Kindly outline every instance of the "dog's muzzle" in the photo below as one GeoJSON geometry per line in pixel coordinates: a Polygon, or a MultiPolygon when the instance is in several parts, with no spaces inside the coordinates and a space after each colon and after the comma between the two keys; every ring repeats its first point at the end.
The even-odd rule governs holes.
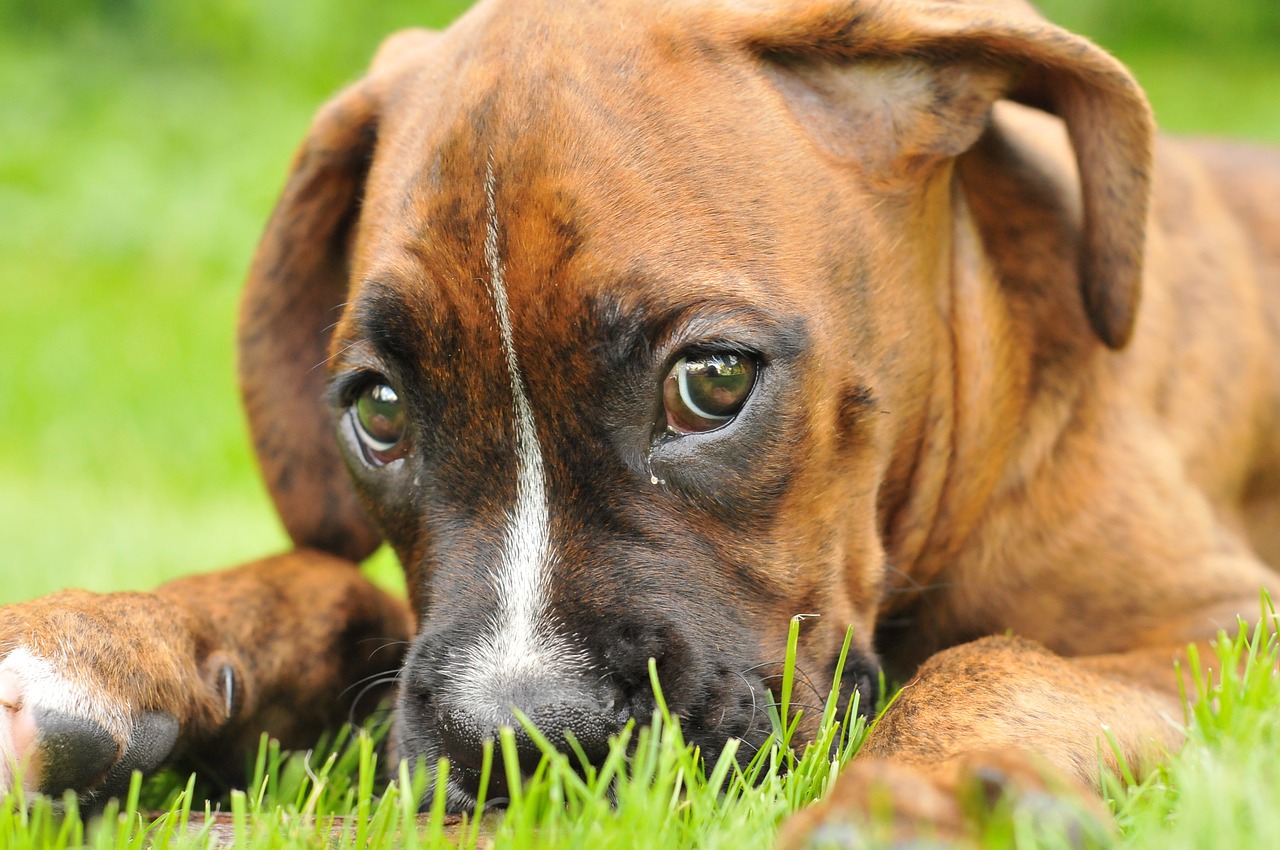
{"type": "MultiPolygon", "coordinates": [[[[521,712],[523,722],[514,714],[495,725],[464,708],[454,708],[438,713],[436,728],[441,754],[450,759],[452,773],[463,788],[473,796],[478,787],[483,765],[483,749],[485,740],[496,740],[499,727],[512,727],[517,760],[522,775],[527,775],[537,767],[543,752],[524,726],[526,722],[547,736],[549,743],[561,751],[572,752],[576,749],[592,764],[600,764],[608,754],[609,740],[621,730],[626,718],[609,705],[601,705],[592,697],[559,689],[549,689],[540,704],[527,705],[521,712]]],[[[487,796],[490,800],[504,796],[505,772],[502,768],[503,760],[500,754],[494,760],[494,770],[487,796]]]]}
{"type": "Polygon", "coordinates": [[[704,637],[654,615],[632,619],[623,614],[597,626],[589,644],[600,649],[593,653],[578,649],[533,660],[509,657],[503,665],[476,663],[474,618],[428,617],[407,658],[397,707],[394,737],[396,758],[425,759],[429,767],[440,757],[449,759],[448,803],[453,811],[474,808],[478,794],[486,741],[494,742],[486,801],[499,804],[508,795],[498,730],[511,727],[520,774],[528,776],[544,754],[526,728],[526,722],[576,766],[584,759],[595,766],[605,762],[612,737],[620,733],[631,718],[647,723],[656,706],[649,677],[649,659],[653,657],[668,705],[681,722],[687,740],[699,744],[705,757],[713,761],[729,737],[739,737],[758,745],[769,735],[766,684],[747,659],[717,658],[707,651],[704,637]]]}
{"type": "Polygon", "coordinates": [[[600,764],[608,754],[610,738],[620,732],[631,713],[622,706],[621,695],[600,682],[570,681],[563,677],[549,677],[542,681],[533,680],[513,682],[510,694],[494,694],[482,704],[467,704],[443,688],[428,697],[427,706],[419,705],[418,709],[434,710],[434,732],[440,755],[449,759],[453,787],[475,797],[482,773],[485,741],[494,741],[494,759],[487,799],[494,800],[506,797],[504,764],[497,741],[501,727],[511,727],[520,773],[528,776],[537,766],[544,753],[526,727],[533,726],[554,748],[571,754],[578,750],[591,764],[600,764]]]}
{"type": "MultiPolygon", "coordinates": [[[[608,755],[611,738],[619,733],[632,716],[646,716],[653,708],[652,693],[634,677],[619,676],[583,653],[539,654],[535,646],[527,657],[488,658],[456,630],[426,630],[417,638],[406,662],[396,714],[395,744],[399,758],[449,759],[448,801],[452,810],[473,808],[479,793],[487,743],[494,749],[485,800],[500,804],[509,795],[499,730],[511,728],[520,775],[530,775],[544,754],[527,727],[533,727],[551,746],[570,755],[572,763],[601,764],[608,755]]],[[[647,659],[638,662],[641,669],[647,667],[647,659]]]]}

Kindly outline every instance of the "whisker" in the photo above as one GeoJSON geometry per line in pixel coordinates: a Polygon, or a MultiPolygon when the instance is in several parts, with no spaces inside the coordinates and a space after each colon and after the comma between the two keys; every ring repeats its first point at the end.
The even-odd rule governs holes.
{"type": "Polygon", "coordinates": [[[902,570],[889,561],[884,561],[885,570],[905,580],[906,586],[900,587],[885,588],[884,593],[888,595],[925,594],[926,592],[958,586],[953,582],[933,582],[923,585],[908,573],[902,570]]]}
{"type": "Polygon", "coordinates": [[[793,701],[789,703],[789,708],[794,709],[798,708],[807,710],[820,711],[825,709],[825,705],[819,705],[807,703],[800,703],[793,701]]]}
{"type": "MultiPolygon", "coordinates": [[[[810,690],[814,697],[820,701],[825,702],[826,696],[820,692],[807,673],[802,669],[798,667],[795,670],[797,680],[810,690]]],[[[762,682],[767,682],[771,680],[783,678],[785,674],[783,672],[760,677],[762,682]]]]}
{"type": "Polygon", "coordinates": [[[735,674],[743,681],[746,686],[751,699],[751,714],[748,720],[747,729],[751,731],[754,727],[758,711],[758,705],[756,691],[754,686],[743,672],[735,671],[735,674]]]}
{"type": "Polygon", "coordinates": [[[364,340],[355,340],[314,365],[307,371],[309,373],[328,364],[355,346],[361,343],[364,340]]]}
{"type": "Polygon", "coordinates": [[[352,690],[364,684],[375,680],[382,679],[384,684],[399,681],[401,674],[399,670],[394,673],[389,673],[385,671],[380,671],[361,678],[350,684],[339,693],[339,699],[352,690]]]}
{"type": "Polygon", "coordinates": [[[384,685],[392,684],[398,681],[399,676],[392,676],[378,679],[368,684],[358,692],[353,700],[349,710],[348,719],[354,725],[358,706],[366,694],[384,685]]]}
{"type": "Polygon", "coordinates": [[[762,668],[770,666],[782,666],[786,662],[780,661],[766,661],[751,666],[741,671],[741,673],[749,673],[762,668]]]}

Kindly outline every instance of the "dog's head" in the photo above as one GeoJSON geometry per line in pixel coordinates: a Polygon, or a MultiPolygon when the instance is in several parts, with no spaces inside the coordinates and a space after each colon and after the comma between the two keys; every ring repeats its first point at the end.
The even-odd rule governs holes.
{"type": "MultiPolygon", "coordinates": [[[[870,700],[876,665],[872,638],[884,586],[890,523],[921,482],[916,466],[946,338],[958,207],[954,163],[989,129],[994,101],[1011,96],[1051,108],[1066,120],[1079,162],[1084,211],[1078,246],[1081,325],[1115,347],[1128,337],[1137,295],[1150,123],[1143,100],[1128,75],[1100,50],[1049,25],[1018,2],[862,2],[769,4],[483,3],[444,33],[407,32],[386,43],[370,72],[318,115],[254,262],[245,297],[240,340],[243,390],[262,469],[293,540],[359,560],[386,539],[402,561],[420,626],[401,683],[397,733],[402,756],[450,755],[458,805],[474,783],[481,741],[519,710],[554,736],[568,729],[592,756],[627,718],[652,712],[647,660],[653,657],[666,698],[691,738],[712,754],[732,735],[757,744],[769,731],[763,702],[784,657],[788,620],[805,613],[798,661],[819,700],[829,686],[846,629],[855,635],[844,682],[870,700]]],[[[922,541],[927,527],[898,533],[922,541]]]]}

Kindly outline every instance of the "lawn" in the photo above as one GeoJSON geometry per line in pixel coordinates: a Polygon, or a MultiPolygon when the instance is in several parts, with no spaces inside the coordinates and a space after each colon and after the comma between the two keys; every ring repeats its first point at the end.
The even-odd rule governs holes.
{"type": "MultiPolygon", "coordinates": [[[[240,281],[291,154],[317,104],[358,72],[382,35],[402,25],[446,23],[465,3],[392,1],[375,4],[312,0],[303,16],[286,0],[222,0],[204,5],[137,0],[0,0],[0,250],[7,304],[0,314],[0,384],[7,398],[0,406],[0,605],[71,585],[97,590],[145,589],[175,575],[210,570],[286,546],[249,455],[234,384],[233,328],[240,281]]],[[[1133,66],[1166,128],[1280,142],[1280,16],[1269,2],[1159,4],[1056,0],[1042,4],[1055,17],[1095,36],[1133,66]]],[[[1217,699],[1218,714],[1197,717],[1188,754],[1137,793],[1116,786],[1122,846],[1280,846],[1280,770],[1273,765],[1279,716],[1271,676],[1256,672],[1246,693],[1217,699]]],[[[524,828],[546,843],[588,846],[768,846],[777,819],[822,782],[822,769],[742,789],[737,801],[673,782],[693,769],[678,747],[659,748],[652,757],[674,772],[638,783],[634,806],[610,809],[588,794],[565,810],[553,796],[587,792],[544,785],[514,817],[500,844],[525,847],[524,828]],[[567,822],[562,811],[580,812],[582,823],[567,822]]],[[[388,831],[401,828],[395,793],[370,801],[372,771],[359,772],[362,744],[356,743],[318,791],[297,758],[280,766],[266,794],[223,800],[229,811],[271,813],[275,801],[311,815],[374,806],[388,831]]],[[[0,848],[75,846],[79,821],[24,820],[11,800],[0,814],[0,848]]],[[[138,821],[110,819],[91,839],[121,848],[143,840],[138,821]]],[[[367,568],[379,581],[397,587],[396,566],[384,553],[367,568]]],[[[275,846],[280,832],[267,826],[244,846],[275,846]]],[[[167,802],[175,789],[149,784],[148,806],[167,802]]],[[[318,842],[295,823],[298,841],[318,842]]]]}

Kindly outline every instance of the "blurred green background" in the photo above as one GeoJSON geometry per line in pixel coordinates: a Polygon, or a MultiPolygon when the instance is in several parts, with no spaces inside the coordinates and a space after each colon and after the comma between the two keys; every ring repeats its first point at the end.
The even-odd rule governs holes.
{"type": "MultiPolygon", "coordinates": [[[[98,590],[145,588],[176,574],[213,569],[285,546],[249,453],[235,392],[232,343],[238,287],[255,242],[311,113],[330,92],[357,75],[383,34],[405,25],[442,25],[467,5],[462,2],[231,0],[0,0],[0,266],[4,294],[0,325],[0,604],[74,585],[98,590]]],[[[1095,38],[1129,62],[1149,91],[1164,126],[1280,142],[1280,3],[1275,0],[1055,0],[1041,4],[1050,16],[1095,38]]],[[[394,584],[394,568],[384,556],[373,571],[394,584]]]]}

